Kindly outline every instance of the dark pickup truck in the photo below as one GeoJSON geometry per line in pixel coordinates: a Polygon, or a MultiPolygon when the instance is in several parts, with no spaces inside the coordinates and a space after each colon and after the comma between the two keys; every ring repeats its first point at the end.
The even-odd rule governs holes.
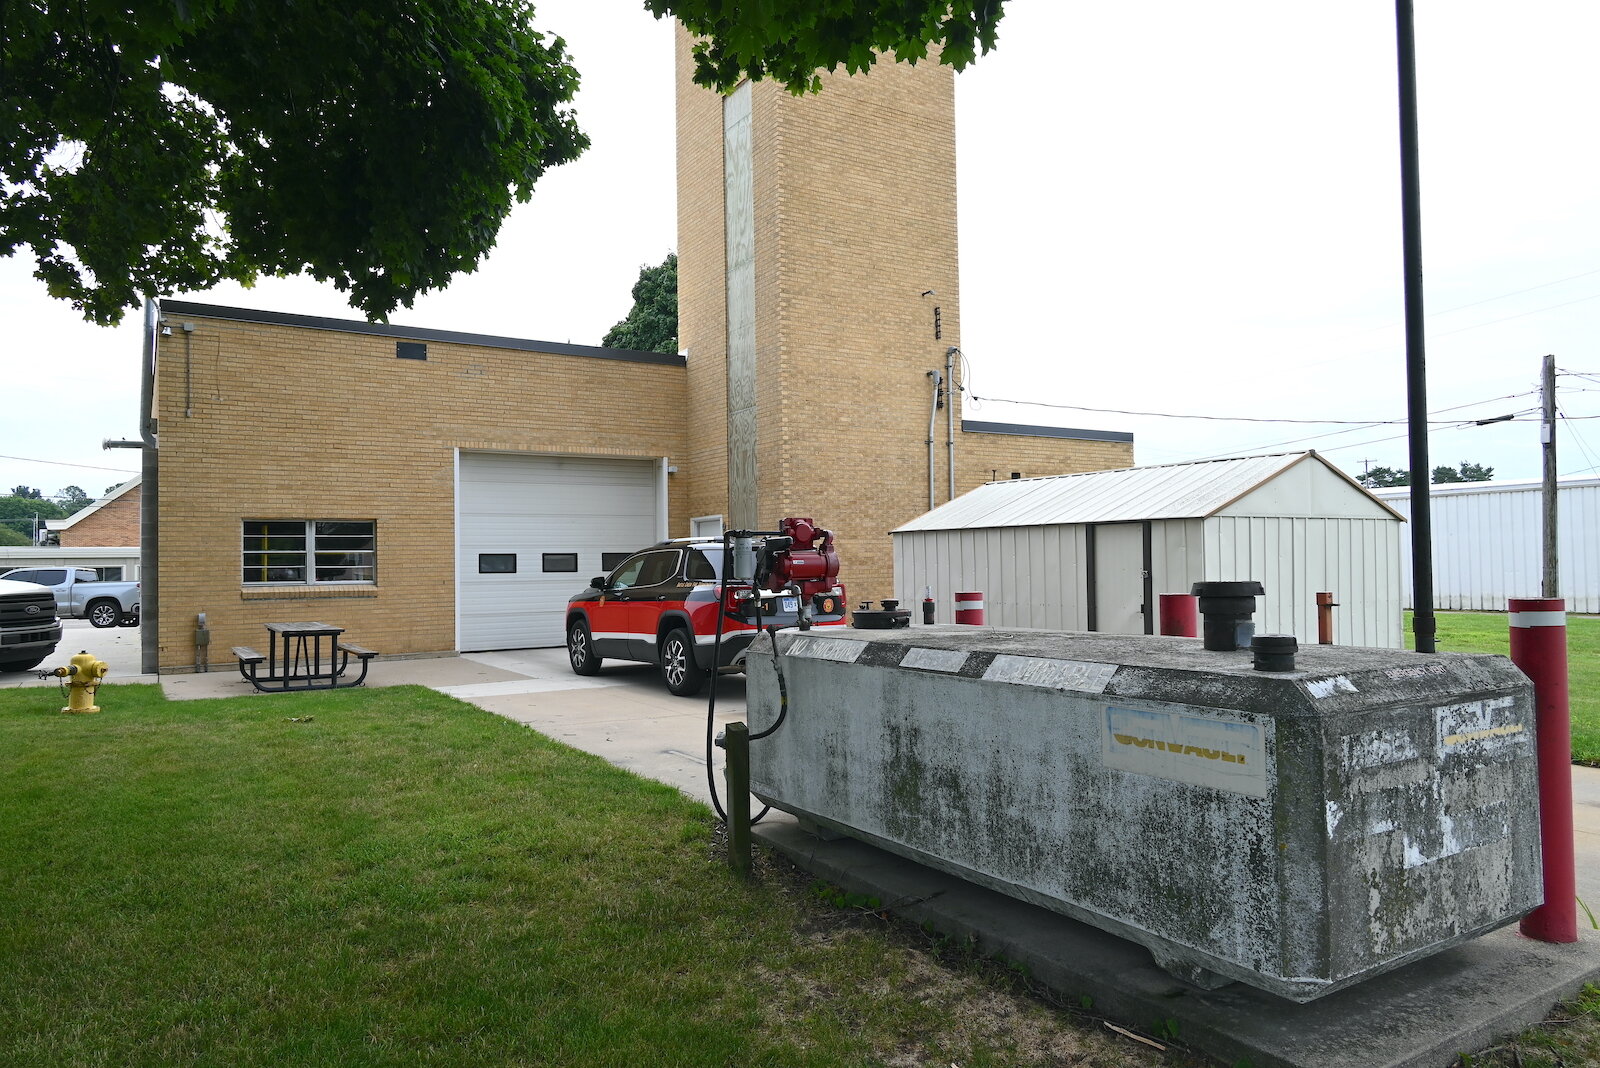
{"type": "Polygon", "coordinates": [[[0,579],[0,672],[29,670],[37,666],[54,651],[62,636],[62,627],[57,617],[55,596],[49,588],[32,583],[0,579]]]}

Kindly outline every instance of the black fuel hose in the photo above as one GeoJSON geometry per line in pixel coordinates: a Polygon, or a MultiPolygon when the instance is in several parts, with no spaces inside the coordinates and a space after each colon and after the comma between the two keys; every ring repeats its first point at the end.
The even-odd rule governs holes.
{"type": "MultiPolygon", "coordinates": [[[[728,818],[721,801],[716,781],[714,762],[715,738],[715,711],[720,662],[720,651],[724,630],[725,604],[729,583],[727,577],[731,568],[730,532],[723,533],[723,550],[717,601],[717,625],[714,641],[705,740],[705,759],[708,787],[714,810],[721,821],[727,824],[728,818]]],[[[758,823],[771,809],[765,804],[760,813],[751,818],[751,825],[758,823]]],[[[760,597],[755,597],[757,630],[761,629],[760,597]]],[[[779,723],[788,704],[785,692],[779,723]]],[[[770,728],[758,736],[763,737],[774,728],[770,728]]],[[[780,691],[783,685],[780,671],[780,691]]]]}

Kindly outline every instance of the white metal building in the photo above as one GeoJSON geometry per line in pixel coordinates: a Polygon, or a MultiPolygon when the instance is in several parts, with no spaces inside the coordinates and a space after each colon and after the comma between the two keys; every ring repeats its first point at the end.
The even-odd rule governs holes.
{"type": "Polygon", "coordinates": [[[1258,579],[1266,588],[1255,619],[1258,633],[1294,633],[1304,642],[1316,641],[1316,592],[1335,594],[1335,640],[1338,644],[1399,648],[1402,644],[1400,549],[1402,516],[1312,451],[988,483],[894,530],[895,590],[905,606],[914,608],[931,587],[941,623],[953,621],[952,597],[956,591],[983,591],[990,625],[1149,634],[1157,628],[1157,594],[1188,593],[1195,581],[1258,579]]]}
{"type": "MultiPolygon", "coordinates": [[[[1542,484],[1540,480],[1434,484],[1430,491],[1436,609],[1503,612],[1509,598],[1540,597],[1542,560],[1542,484]]],[[[1570,612],[1600,614],[1600,477],[1558,479],[1558,542],[1560,591],[1570,612]]],[[[1411,507],[1408,488],[1378,490],[1374,494],[1408,517],[1411,507]]],[[[1401,563],[1405,608],[1412,608],[1410,538],[1402,544],[1401,563]]]]}

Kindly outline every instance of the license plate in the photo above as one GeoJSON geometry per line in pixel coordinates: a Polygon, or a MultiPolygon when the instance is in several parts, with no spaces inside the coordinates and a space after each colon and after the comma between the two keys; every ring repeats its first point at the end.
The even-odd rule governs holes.
{"type": "Polygon", "coordinates": [[[788,612],[798,612],[798,600],[794,597],[783,597],[781,600],[781,611],[788,612]]]}

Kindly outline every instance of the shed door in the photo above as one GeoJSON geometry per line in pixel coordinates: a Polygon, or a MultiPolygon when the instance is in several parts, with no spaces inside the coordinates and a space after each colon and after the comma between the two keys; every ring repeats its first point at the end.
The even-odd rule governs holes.
{"type": "Polygon", "coordinates": [[[458,642],[462,652],[563,645],[566,601],[620,558],[655,542],[661,529],[656,461],[479,453],[461,453],[457,510],[458,552],[458,642]]]}
{"type": "Polygon", "coordinates": [[[1145,607],[1146,563],[1144,526],[1141,522],[1097,525],[1093,528],[1094,550],[1095,618],[1091,626],[1096,631],[1106,633],[1144,634],[1148,632],[1145,607]]]}

